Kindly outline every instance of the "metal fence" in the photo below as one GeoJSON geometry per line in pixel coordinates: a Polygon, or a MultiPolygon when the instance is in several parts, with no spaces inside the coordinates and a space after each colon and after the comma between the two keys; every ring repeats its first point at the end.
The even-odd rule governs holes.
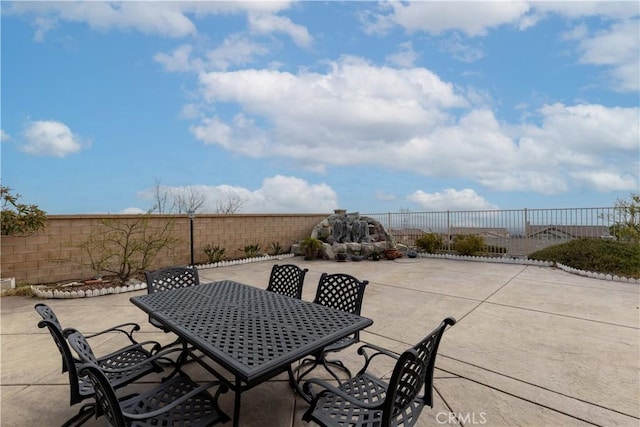
{"type": "Polygon", "coordinates": [[[581,238],[615,239],[612,234],[613,226],[623,220],[625,213],[612,207],[600,208],[536,209],[478,211],[461,211],[417,212],[403,211],[395,213],[374,213],[365,215],[375,219],[385,226],[395,238],[398,243],[415,248],[415,239],[427,233],[436,233],[442,235],[444,244],[443,250],[452,250],[453,242],[456,236],[473,234],[482,237],[487,248],[487,252],[514,257],[524,257],[545,247],[581,238]]]}

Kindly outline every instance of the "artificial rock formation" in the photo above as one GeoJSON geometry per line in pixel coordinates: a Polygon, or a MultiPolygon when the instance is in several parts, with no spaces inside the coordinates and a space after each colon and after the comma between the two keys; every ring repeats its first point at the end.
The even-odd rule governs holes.
{"type": "Polygon", "coordinates": [[[374,252],[382,253],[385,249],[395,246],[395,241],[393,237],[380,222],[371,217],[361,216],[357,212],[347,213],[343,210],[336,210],[334,213],[316,225],[312,231],[311,236],[320,239],[323,243],[322,257],[326,259],[334,259],[337,252],[344,251],[351,255],[361,255],[366,258],[374,252]]]}

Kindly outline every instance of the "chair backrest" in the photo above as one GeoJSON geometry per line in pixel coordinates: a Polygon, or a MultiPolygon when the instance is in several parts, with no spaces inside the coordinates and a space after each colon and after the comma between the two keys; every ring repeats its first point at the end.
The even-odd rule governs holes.
{"type": "Polygon", "coordinates": [[[64,334],[66,338],[70,345],[78,355],[83,363],[89,363],[93,364],[98,365],[97,359],[91,348],[84,335],[78,331],[72,328],[66,330],[64,334]]]}
{"type": "MultiPolygon", "coordinates": [[[[369,282],[366,280],[361,281],[351,275],[339,273],[334,274],[322,273],[318,285],[316,295],[313,302],[339,310],[359,315],[360,316],[365,289],[369,282]]],[[[360,332],[356,331],[355,333],[345,338],[344,344],[351,341],[351,343],[359,341],[360,332]]],[[[343,345],[338,347],[345,347],[343,345]]]]}
{"type": "MultiPolygon", "coordinates": [[[[425,405],[433,406],[433,375],[438,347],[443,334],[447,326],[453,326],[456,322],[455,318],[449,317],[443,320],[439,326],[417,344],[403,353],[397,362],[388,385],[387,393],[383,407],[382,426],[392,425],[392,421],[399,417],[411,418],[411,411],[406,410],[420,393],[420,389],[424,387],[424,393],[421,399],[425,405]]],[[[397,425],[407,425],[398,421],[397,425]]]]}
{"type": "Polygon", "coordinates": [[[196,267],[169,267],[156,270],[152,272],[145,272],[145,276],[147,284],[147,290],[148,294],[165,291],[192,286],[199,285],[199,275],[196,267]]]}
{"type": "Polygon", "coordinates": [[[87,376],[94,389],[96,404],[99,406],[98,413],[103,413],[108,422],[108,425],[116,427],[127,427],[127,421],[124,416],[119,402],[115,392],[108,379],[99,367],[91,362],[80,366],[80,373],[87,376]]]}
{"type": "Polygon", "coordinates": [[[305,275],[308,271],[308,269],[302,269],[296,265],[290,264],[286,264],[284,265],[274,265],[272,268],[268,285],[267,290],[280,294],[289,296],[293,298],[301,299],[305,275]]]}
{"type": "Polygon", "coordinates": [[[59,351],[62,359],[62,372],[68,372],[70,389],[70,405],[73,405],[92,395],[92,391],[81,384],[77,370],[77,366],[78,360],[74,358],[70,348],[63,334],[62,328],[54,312],[48,305],[40,303],[35,305],[35,310],[41,315],[42,319],[38,324],[39,329],[47,327],[59,351]]]}
{"type": "Polygon", "coordinates": [[[365,289],[368,283],[366,280],[361,281],[353,276],[339,273],[335,274],[322,273],[319,281],[314,303],[320,304],[326,306],[339,310],[360,315],[362,304],[365,289]]]}

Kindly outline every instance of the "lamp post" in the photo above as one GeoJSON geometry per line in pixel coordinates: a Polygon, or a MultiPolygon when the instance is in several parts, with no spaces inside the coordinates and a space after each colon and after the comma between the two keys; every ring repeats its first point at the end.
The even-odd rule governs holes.
{"type": "Polygon", "coordinates": [[[194,230],[193,226],[195,215],[195,210],[193,209],[189,209],[187,213],[190,223],[190,261],[191,261],[190,265],[193,266],[194,264],[194,230]]]}

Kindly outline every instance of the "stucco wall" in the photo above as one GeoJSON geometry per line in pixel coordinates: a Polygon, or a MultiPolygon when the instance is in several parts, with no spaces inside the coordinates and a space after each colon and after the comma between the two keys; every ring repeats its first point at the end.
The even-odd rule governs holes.
{"type": "MultiPolygon", "coordinates": [[[[45,229],[31,236],[2,236],[0,242],[0,278],[15,277],[18,284],[37,284],[92,277],[95,273],[90,267],[87,253],[78,246],[83,242],[87,241],[92,229],[101,223],[102,219],[136,220],[136,215],[51,215],[45,229]]],[[[202,249],[209,243],[226,248],[225,256],[230,259],[243,257],[243,246],[259,243],[265,253],[271,242],[279,242],[286,250],[293,243],[310,235],[313,227],[330,214],[235,214],[231,215],[198,215],[194,221],[194,260],[196,264],[208,262],[202,249]]],[[[158,227],[170,220],[174,220],[174,236],[180,240],[173,252],[163,251],[155,258],[150,268],[157,268],[162,266],[190,264],[190,238],[189,219],[184,215],[151,215],[149,224],[150,228],[158,227]]]]}

